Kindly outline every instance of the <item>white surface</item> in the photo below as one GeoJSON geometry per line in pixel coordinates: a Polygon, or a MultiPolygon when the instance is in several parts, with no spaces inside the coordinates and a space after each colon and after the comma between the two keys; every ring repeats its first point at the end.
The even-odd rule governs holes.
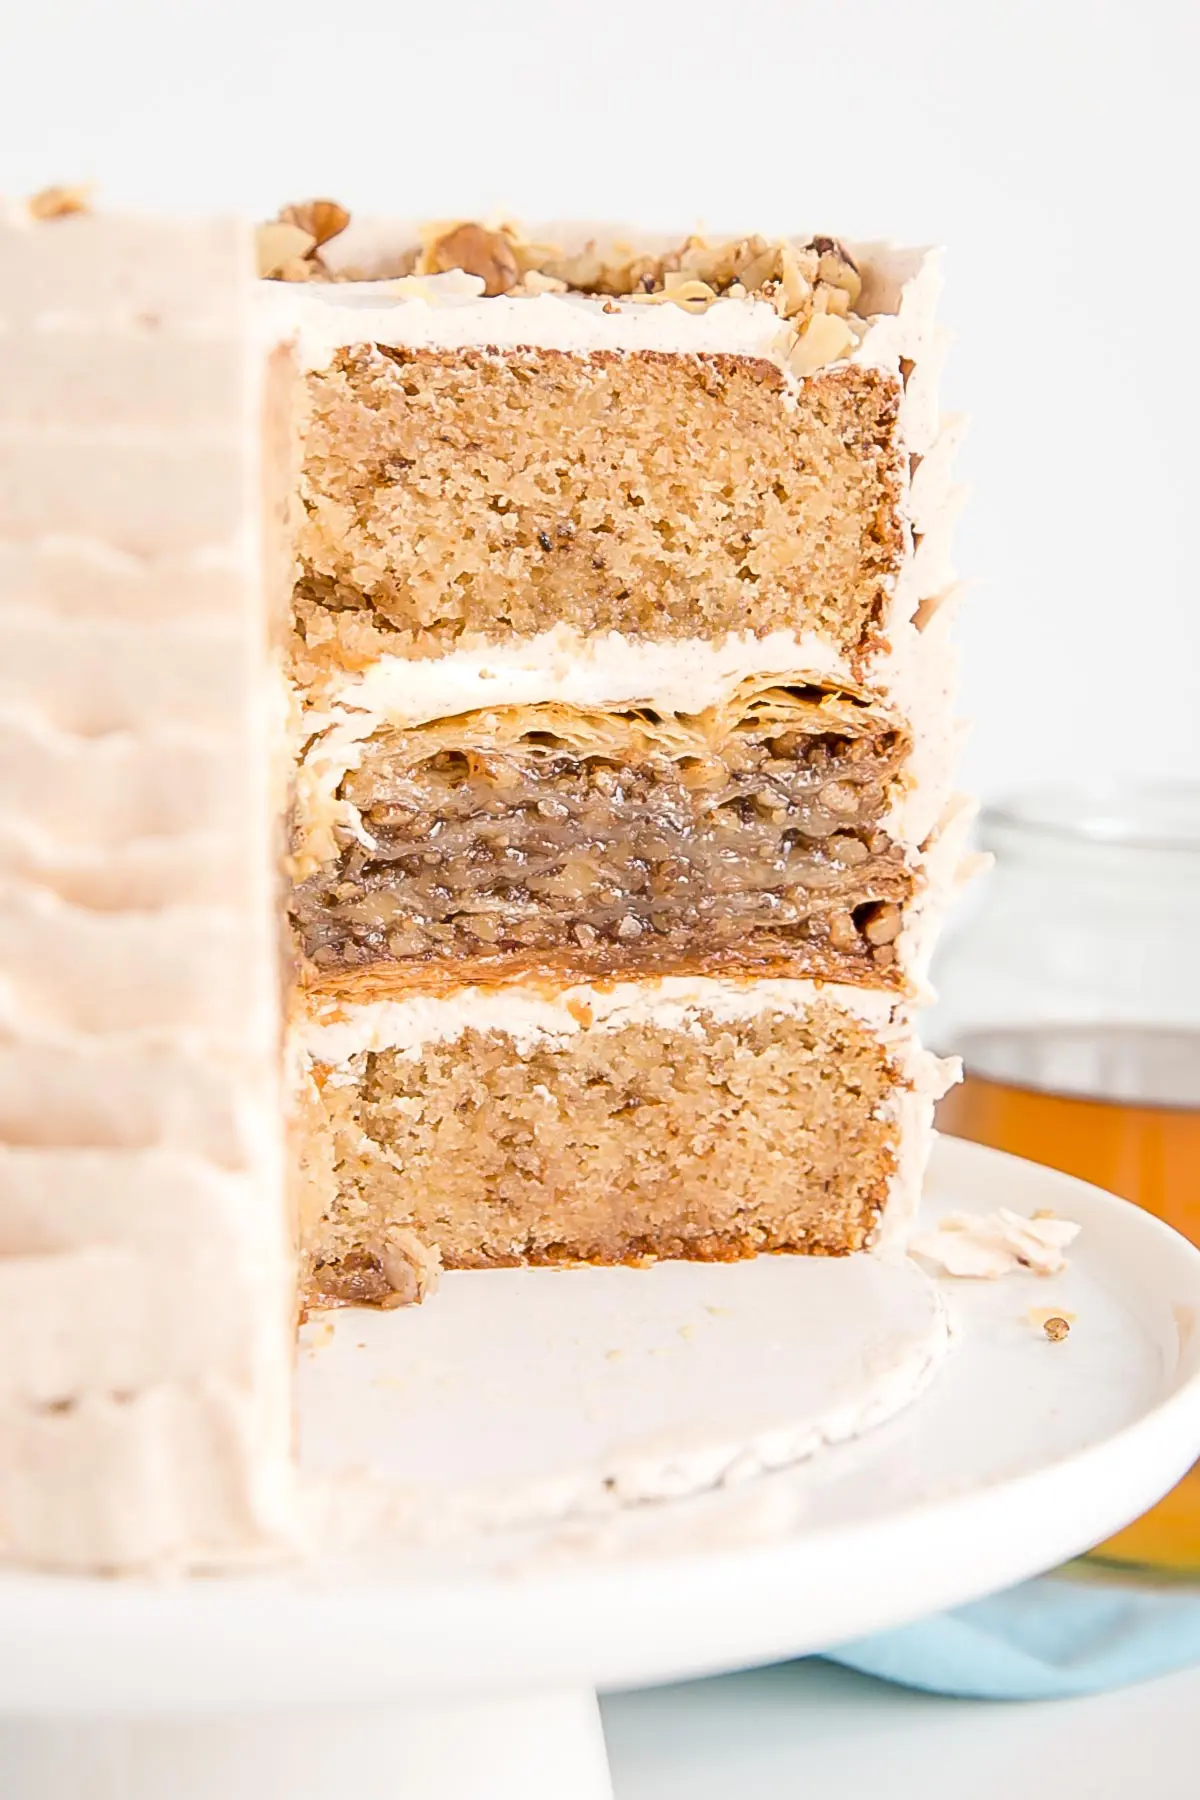
{"type": "Polygon", "coordinates": [[[1188,0],[846,0],[614,0],[599,9],[552,0],[457,0],[449,6],[370,0],[336,10],[325,0],[45,0],[13,11],[6,35],[0,190],[22,194],[54,180],[98,179],[113,200],[197,209],[244,204],[263,213],[310,193],[329,193],[361,212],[456,214],[500,204],[531,217],[626,217],[649,225],[800,226],[948,245],[946,408],[973,416],[962,474],[972,487],[955,560],[980,585],[963,614],[967,712],[978,720],[966,773],[988,793],[1060,772],[1193,772],[1200,749],[1200,620],[1191,547],[1200,369],[1191,310],[1200,287],[1200,235],[1192,228],[1200,10],[1188,0]],[[1169,673],[1173,704],[1157,710],[1153,732],[1108,729],[1131,664],[1169,673]],[[1011,695],[1035,668],[1044,697],[1035,733],[1011,730],[1011,695]]]}
{"type": "Polygon", "coordinates": [[[1133,1794],[1156,1800],[1194,1800],[1200,1775],[1196,1722],[1200,1699],[1200,1670],[1185,1671],[1138,1687],[1081,1699],[1024,1704],[953,1700],[904,1690],[825,1664],[805,1663],[673,1688],[613,1697],[603,1707],[616,1800],[831,1800],[1015,1800],[1126,1800],[1133,1794]]]}
{"type": "MultiPolygon", "coordinates": [[[[351,1728],[337,1706],[373,1707],[364,1741],[397,1771],[397,1796],[447,1795],[435,1737],[406,1766],[403,1741],[431,1699],[462,1708],[446,1725],[447,1756],[462,1758],[461,1738],[491,1739],[491,1764],[519,1768],[529,1737],[503,1708],[488,1728],[478,1701],[510,1692],[544,1708],[559,1747],[542,1791],[552,1800],[598,1781],[598,1753],[581,1690],[740,1666],[810,1649],[980,1595],[1054,1564],[1127,1522],[1178,1479],[1200,1446],[1200,1254],[1151,1218],[1078,1182],[970,1146],[942,1141],[930,1181],[929,1216],[945,1208],[1050,1207],[1084,1226],[1069,1271],[952,1288],[963,1339],[925,1396],[862,1442],[828,1450],[805,1466],[696,1499],[644,1506],[547,1530],[435,1537],[414,1551],[326,1560],[300,1572],[182,1584],[91,1583],[11,1575],[0,1579],[0,1711],[30,1718],[0,1749],[0,1766],[28,1771],[24,1789],[6,1780],[5,1800],[156,1800],[174,1765],[185,1800],[228,1799],[230,1757],[297,1769],[291,1800],[329,1795],[328,1762],[305,1763],[289,1723],[246,1725],[245,1715],[295,1707],[299,1743],[313,1741],[313,1709],[338,1733],[351,1728]],[[123,1719],[226,1714],[209,1729],[198,1769],[192,1728],[163,1724],[78,1739],[78,1758],[61,1752],[63,1714],[123,1719]],[[154,1768],[159,1787],[105,1786],[104,1744],[130,1768],[154,1768]],[[1036,1304],[1076,1314],[1069,1339],[1051,1345],[1027,1315],[1036,1304]]],[[[484,1787],[462,1785],[454,1800],[492,1800],[485,1755],[484,1787]]],[[[526,1800],[542,1800],[533,1769],[525,1771],[526,1800]]],[[[547,1274],[569,1292],[572,1274],[547,1274]]]]}

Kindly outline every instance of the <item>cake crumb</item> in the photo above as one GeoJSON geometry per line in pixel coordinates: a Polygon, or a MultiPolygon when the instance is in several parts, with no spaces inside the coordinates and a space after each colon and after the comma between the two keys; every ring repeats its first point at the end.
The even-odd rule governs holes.
{"type": "Polygon", "coordinates": [[[1057,1315],[1051,1317],[1044,1321],[1043,1329],[1048,1340],[1055,1342],[1064,1340],[1070,1333],[1070,1324],[1066,1318],[1057,1315]]]}
{"type": "Polygon", "coordinates": [[[335,1329],[332,1321],[328,1319],[320,1319],[314,1324],[306,1345],[307,1350],[312,1354],[328,1346],[334,1341],[335,1329]]]}

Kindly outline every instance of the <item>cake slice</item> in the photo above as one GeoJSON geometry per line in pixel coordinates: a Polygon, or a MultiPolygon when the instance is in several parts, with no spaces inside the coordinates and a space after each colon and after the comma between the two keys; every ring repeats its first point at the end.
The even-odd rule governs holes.
{"type": "Polygon", "coordinates": [[[290,911],[299,967],[291,1024],[304,1087],[297,1128],[305,1282],[311,1298],[395,1304],[423,1293],[434,1266],[860,1249],[913,1204],[938,1071],[917,1047],[911,1018],[941,892],[934,849],[949,795],[946,537],[955,499],[932,408],[934,258],[824,239],[620,243],[600,231],[348,226],[263,298],[279,329],[293,329],[304,371],[291,666],[301,714],[290,911]]]}

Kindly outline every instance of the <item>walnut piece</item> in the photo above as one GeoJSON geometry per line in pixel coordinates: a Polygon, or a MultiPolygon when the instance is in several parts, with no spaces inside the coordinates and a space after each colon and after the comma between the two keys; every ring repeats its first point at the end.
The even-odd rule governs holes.
{"type": "Polygon", "coordinates": [[[862,283],[858,267],[844,246],[833,238],[821,237],[813,239],[811,248],[819,254],[818,278],[823,284],[846,291],[851,307],[855,304],[861,295],[862,283]]]}
{"type": "Polygon", "coordinates": [[[898,906],[891,902],[883,902],[876,905],[862,927],[863,934],[869,943],[876,946],[892,943],[899,936],[902,926],[902,916],[898,906]]]}
{"type": "Polygon", "coordinates": [[[311,233],[292,223],[276,221],[260,225],[256,233],[256,252],[258,275],[266,279],[308,279],[307,273],[299,274],[294,266],[306,262],[310,252],[316,248],[316,240],[311,233]]]}
{"type": "Polygon", "coordinates": [[[668,272],[665,276],[665,287],[659,291],[633,294],[632,298],[639,302],[654,304],[671,303],[690,313],[704,313],[719,296],[709,284],[695,277],[688,277],[678,272],[668,272]]]}
{"type": "Polygon", "coordinates": [[[33,195],[28,202],[29,213],[36,220],[49,220],[89,212],[91,187],[84,185],[59,186],[48,187],[33,195]]]}
{"type": "Polygon", "coordinates": [[[476,223],[464,223],[431,244],[428,253],[432,272],[446,272],[457,269],[483,279],[485,296],[495,297],[509,292],[520,281],[520,269],[511,243],[502,233],[488,230],[476,223]]]}
{"type": "Polygon", "coordinates": [[[544,274],[532,267],[523,276],[519,287],[524,294],[535,297],[544,294],[560,294],[568,291],[566,282],[544,274]]]}
{"type": "Polygon", "coordinates": [[[279,223],[294,226],[312,238],[315,251],[341,233],[350,222],[350,213],[338,203],[329,199],[319,198],[284,207],[279,214],[279,223]]]}
{"type": "Polygon", "coordinates": [[[796,376],[805,376],[846,356],[856,343],[854,333],[846,321],[834,314],[815,311],[787,358],[787,367],[796,376]]]}

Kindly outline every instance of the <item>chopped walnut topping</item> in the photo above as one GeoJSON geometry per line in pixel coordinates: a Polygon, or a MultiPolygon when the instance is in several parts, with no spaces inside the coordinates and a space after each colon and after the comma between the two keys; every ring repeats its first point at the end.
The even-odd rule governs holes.
{"type": "Polygon", "coordinates": [[[828,312],[814,312],[804,329],[800,333],[787,359],[787,365],[791,373],[797,376],[807,375],[847,355],[855,344],[855,335],[848,322],[828,312]]]}
{"type": "Polygon", "coordinates": [[[530,296],[537,296],[543,294],[560,294],[568,291],[567,284],[562,280],[543,274],[539,270],[530,268],[523,276],[518,290],[530,296]]]}
{"type": "Polygon", "coordinates": [[[329,199],[314,199],[284,207],[279,214],[279,223],[294,226],[312,238],[313,246],[310,256],[343,231],[350,222],[350,213],[336,202],[329,199]]]}
{"type": "Polygon", "coordinates": [[[429,272],[447,272],[456,268],[483,279],[485,295],[493,297],[508,293],[521,280],[521,273],[512,243],[503,232],[488,230],[477,224],[465,222],[430,244],[427,254],[430,264],[429,272]]]}
{"type": "Polygon", "coordinates": [[[861,296],[862,286],[861,276],[857,266],[845,247],[835,240],[827,238],[818,238],[813,240],[812,248],[819,253],[818,279],[828,286],[846,292],[849,303],[852,307],[861,296]]]}
{"type": "Polygon", "coordinates": [[[28,202],[29,213],[35,220],[44,221],[89,212],[92,188],[87,185],[50,186],[33,195],[28,202]]]}
{"type": "Polygon", "coordinates": [[[719,296],[709,284],[696,278],[687,277],[677,272],[668,272],[665,276],[665,284],[662,290],[635,294],[631,297],[636,301],[649,304],[672,303],[689,312],[703,313],[719,296]]]}
{"type": "Polygon", "coordinates": [[[776,308],[785,319],[793,317],[802,310],[812,297],[811,270],[806,270],[799,259],[789,246],[785,246],[781,254],[781,272],[775,298],[776,308]]]}
{"type": "Polygon", "coordinates": [[[316,239],[312,234],[295,224],[282,221],[277,221],[259,225],[256,235],[256,251],[259,276],[266,279],[307,280],[310,276],[306,266],[308,256],[316,247],[316,239]],[[305,267],[305,273],[298,272],[298,265],[305,267]]]}
{"type": "Polygon", "coordinates": [[[848,315],[850,306],[849,297],[844,289],[823,285],[818,286],[813,295],[813,311],[844,317],[848,315]]]}
{"type": "MultiPolygon", "coordinates": [[[[666,252],[635,251],[631,244],[590,242],[567,255],[556,245],[532,242],[516,223],[461,220],[428,224],[420,230],[420,243],[402,254],[387,276],[417,278],[459,270],[484,282],[485,296],[579,292],[607,301],[624,298],[654,304],[673,304],[690,313],[702,313],[721,298],[751,299],[771,304],[785,324],[777,347],[790,373],[801,378],[848,356],[866,331],[866,321],[853,311],[862,293],[862,278],[852,256],[836,238],[818,236],[804,244],[754,235],[714,242],[696,233],[666,252]]],[[[332,276],[321,262],[320,247],[345,228],[349,215],[333,200],[313,200],[284,208],[274,225],[260,228],[260,273],[284,280],[343,280],[353,278],[347,268],[332,276]],[[282,241],[276,233],[294,231],[297,237],[282,241]]]]}
{"type": "Polygon", "coordinates": [[[717,300],[728,296],[769,301],[791,328],[782,345],[791,372],[801,377],[848,355],[865,330],[865,322],[852,313],[862,289],[861,277],[851,255],[834,239],[820,236],[806,245],[754,236],[714,243],[692,235],[678,250],[657,256],[624,254],[621,245],[602,250],[594,241],[570,257],[555,256],[542,267],[575,290],[649,303],[675,303],[687,311],[703,312],[717,300]]]}

